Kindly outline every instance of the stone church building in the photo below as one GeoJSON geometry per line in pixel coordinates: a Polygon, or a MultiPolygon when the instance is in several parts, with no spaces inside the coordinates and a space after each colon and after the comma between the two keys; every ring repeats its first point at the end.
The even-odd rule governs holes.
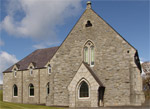
{"type": "Polygon", "coordinates": [[[24,103],[35,104],[44,104],[48,106],[58,106],[81,107],[88,107],[111,106],[138,105],[140,105],[145,101],[144,94],[142,90],[141,67],[139,59],[137,50],[131,45],[118,33],[91,8],[91,2],[87,2],[87,6],[86,9],[76,24],[66,38],[59,47],[55,47],[42,49],[39,49],[35,51],[3,72],[3,101],[10,102],[24,103]]]}

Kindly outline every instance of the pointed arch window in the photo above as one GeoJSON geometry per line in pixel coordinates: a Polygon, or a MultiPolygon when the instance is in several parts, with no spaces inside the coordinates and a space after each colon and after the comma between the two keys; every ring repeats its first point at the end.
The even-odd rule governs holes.
{"type": "Polygon", "coordinates": [[[18,96],[18,88],[16,84],[14,84],[13,89],[13,94],[14,98],[16,96],[18,96]]]}
{"type": "Polygon", "coordinates": [[[84,81],[82,81],[79,88],[79,97],[81,98],[85,98],[89,97],[89,88],[88,84],[84,81]]]}
{"type": "Polygon", "coordinates": [[[35,85],[31,84],[29,86],[29,96],[34,96],[34,86],[35,85]]]}
{"type": "Polygon", "coordinates": [[[94,44],[90,41],[89,41],[85,44],[84,49],[84,62],[88,64],[90,64],[90,66],[94,66],[94,44]]]}
{"type": "Polygon", "coordinates": [[[47,88],[47,96],[50,92],[50,85],[48,81],[46,88],[47,88]]]}

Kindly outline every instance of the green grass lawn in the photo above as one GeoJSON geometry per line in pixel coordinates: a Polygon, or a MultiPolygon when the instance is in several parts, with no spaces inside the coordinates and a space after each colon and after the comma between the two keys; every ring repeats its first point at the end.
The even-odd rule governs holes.
{"type": "Polygon", "coordinates": [[[3,95],[3,93],[1,89],[0,91],[0,109],[32,109],[30,108],[39,109],[64,109],[62,108],[50,107],[38,105],[25,104],[13,103],[4,102],[2,101],[3,95]]]}

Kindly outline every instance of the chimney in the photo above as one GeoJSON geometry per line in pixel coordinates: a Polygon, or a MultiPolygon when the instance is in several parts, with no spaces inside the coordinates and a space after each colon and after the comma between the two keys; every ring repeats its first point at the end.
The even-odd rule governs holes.
{"type": "Polygon", "coordinates": [[[91,1],[89,1],[88,0],[86,9],[91,9],[91,1]]]}

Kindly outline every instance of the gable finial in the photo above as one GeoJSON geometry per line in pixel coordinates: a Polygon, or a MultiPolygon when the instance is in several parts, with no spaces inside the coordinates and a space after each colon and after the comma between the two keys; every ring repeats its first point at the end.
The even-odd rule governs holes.
{"type": "Polygon", "coordinates": [[[91,1],[89,1],[88,0],[86,9],[91,9],[91,1]]]}

